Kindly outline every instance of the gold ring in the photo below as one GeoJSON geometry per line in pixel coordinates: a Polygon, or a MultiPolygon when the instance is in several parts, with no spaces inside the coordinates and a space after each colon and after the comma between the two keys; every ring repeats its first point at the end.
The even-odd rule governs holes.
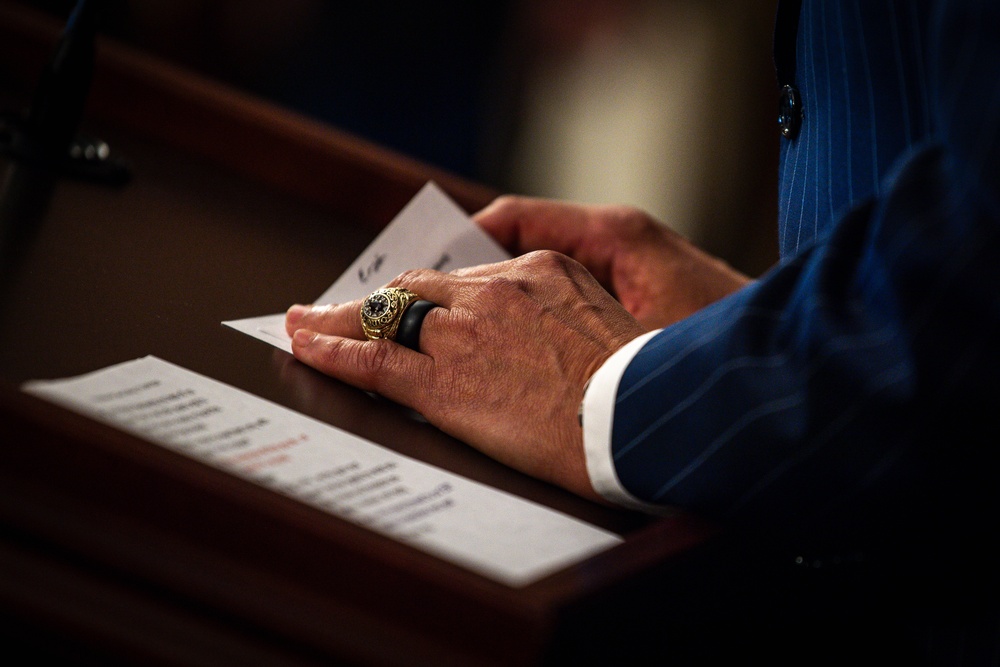
{"type": "Polygon", "coordinates": [[[403,314],[410,305],[419,299],[418,295],[404,288],[389,287],[379,289],[373,292],[363,301],[360,312],[362,327],[367,338],[371,340],[380,339],[394,340],[403,314]]]}

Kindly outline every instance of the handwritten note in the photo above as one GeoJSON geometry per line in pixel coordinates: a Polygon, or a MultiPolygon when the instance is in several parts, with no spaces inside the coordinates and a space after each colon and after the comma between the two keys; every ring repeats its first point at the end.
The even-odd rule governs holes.
{"type": "MultiPolygon", "coordinates": [[[[430,268],[445,271],[510,259],[510,255],[489,236],[433,182],[428,182],[335,282],[312,303],[320,304],[341,303],[363,298],[404,271],[417,268],[430,268]]],[[[291,341],[284,328],[284,313],[222,322],[223,324],[291,353],[291,341]]]]}
{"type": "Polygon", "coordinates": [[[511,586],[522,586],[622,542],[620,537],[563,514],[402,455],[354,435],[150,355],[76,378],[27,382],[24,390],[269,488],[511,586]]]}

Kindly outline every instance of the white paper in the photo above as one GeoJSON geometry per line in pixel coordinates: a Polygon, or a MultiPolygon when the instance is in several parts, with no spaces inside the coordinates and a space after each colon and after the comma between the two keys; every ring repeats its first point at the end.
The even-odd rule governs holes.
{"type": "Polygon", "coordinates": [[[402,455],[391,450],[238,389],[153,357],[148,356],[75,378],[28,382],[24,390],[269,488],[511,586],[522,586],[622,542],[619,536],[550,509],[402,455]]]}
{"type": "MultiPolygon", "coordinates": [[[[434,182],[428,182],[339,278],[319,298],[303,301],[321,305],[345,302],[363,298],[406,270],[421,268],[430,268],[446,272],[459,268],[508,260],[511,256],[487,234],[452,200],[434,182]]],[[[222,323],[291,353],[291,341],[284,328],[284,313],[222,322],[222,323]]]]}

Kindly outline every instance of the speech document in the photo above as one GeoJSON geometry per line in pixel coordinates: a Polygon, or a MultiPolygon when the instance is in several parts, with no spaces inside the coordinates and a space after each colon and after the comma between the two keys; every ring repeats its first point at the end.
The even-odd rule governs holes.
{"type": "Polygon", "coordinates": [[[271,489],[510,586],[523,586],[622,542],[617,535],[548,508],[400,454],[379,445],[246,392],[149,355],[74,378],[32,381],[22,386],[25,391],[271,489]]]}

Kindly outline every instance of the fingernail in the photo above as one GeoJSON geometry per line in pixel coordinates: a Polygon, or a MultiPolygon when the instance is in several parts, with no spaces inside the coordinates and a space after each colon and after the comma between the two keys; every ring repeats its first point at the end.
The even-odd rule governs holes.
{"type": "Polygon", "coordinates": [[[288,309],[286,313],[286,324],[293,329],[295,326],[309,310],[309,307],[301,304],[295,304],[288,309]]]}
{"type": "Polygon", "coordinates": [[[307,347],[313,342],[317,334],[306,329],[300,329],[294,332],[292,342],[293,340],[293,346],[302,348],[307,347]]]}

